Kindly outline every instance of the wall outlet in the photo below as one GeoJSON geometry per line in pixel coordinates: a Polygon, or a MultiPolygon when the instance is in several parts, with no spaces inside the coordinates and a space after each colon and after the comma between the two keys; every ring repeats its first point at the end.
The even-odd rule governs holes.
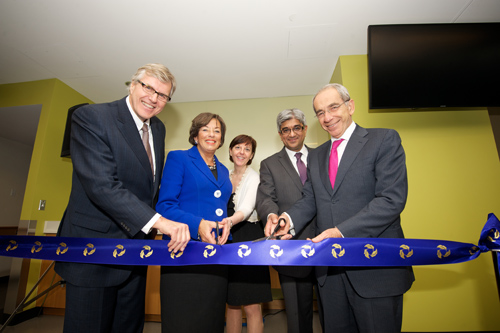
{"type": "Polygon", "coordinates": [[[55,234],[57,233],[60,222],[61,221],[45,221],[43,233],[46,234],[55,234]]]}
{"type": "Polygon", "coordinates": [[[46,200],[40,200],[38,210],[42,211],[45,210],[46,202],[46,200]]]}

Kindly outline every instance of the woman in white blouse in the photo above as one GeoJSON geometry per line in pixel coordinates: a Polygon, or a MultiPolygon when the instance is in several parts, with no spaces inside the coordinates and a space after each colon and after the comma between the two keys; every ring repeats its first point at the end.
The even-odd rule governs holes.
{"type": "MultiPolygon", "coordinates": [[[[256,141],[248,135],[239,135],[232,140],[229,147],[230,160],[234,165],[234,169],[229,173],[233,188],[232,194],[229,200],[227,210],[227,221],[231,226],[232,242],[250,241],[264,237],[263,226],[258,217],[255,208],[257,189],[260,181],[258,173],[250,167],[256,148],[256,141]]],[[[242,317],[241,306],[245,310],[247,321],[247,332],[263,332],[263,321],[261,303],[272,301],[269,270],[269,266],[252,266],[237,265],[229,267],[229,281],[227,301],[226,327],[228,333],[242,332],[242,317]]]]}

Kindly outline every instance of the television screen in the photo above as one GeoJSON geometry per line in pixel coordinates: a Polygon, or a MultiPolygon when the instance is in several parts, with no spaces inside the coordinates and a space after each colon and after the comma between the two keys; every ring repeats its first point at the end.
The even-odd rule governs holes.
{"type": "Polygon", "coordinates": [[[500,106],[500,23],[461,23],[459,24],[418,24],[396,25],[372,25],[368,27],[369,106],[372,109],[408,108],[487,107],[500,106]]]}
{"type": "Polygon", "coordinates": [[[63,143],[61,153],[61,157],[70,157],[70,150],[71,128],[71,119],[73,114],[75,110],[82,106],[90,104],[88,103],[82,103],[84,104],[80,104],[70,107],[68,110],[64,135],[63,139],[63,143]]]}

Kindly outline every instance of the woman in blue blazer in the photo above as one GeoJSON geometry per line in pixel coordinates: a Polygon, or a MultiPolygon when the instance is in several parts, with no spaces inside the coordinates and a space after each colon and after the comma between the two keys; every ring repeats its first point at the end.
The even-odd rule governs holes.
{"type": "MultiPolygon", "coordinates": [[[[172,151],[168,154],[164,169],[156,211],[166,218],[188,224],[192,240],[216,244],[224,244],[228,239],[230,226],[221,221],[227,216],[227,204],[232,191],[228,169],[218,161],[215,155],[216,150],[221,147],[224,142],[226,126],[221,117],[211,113],[202,113],[193,119],[190,131],[189,142],[194,146],[186,151],[172,151]],[[219,221],[220,236],[215,234],[216,221],[219,221]]],[[[161,306],[162,332],[223,332],[224,328],[228,273],[227,265],[192,265],[190,266],[162,266],[160,290],[161,306]]]]}

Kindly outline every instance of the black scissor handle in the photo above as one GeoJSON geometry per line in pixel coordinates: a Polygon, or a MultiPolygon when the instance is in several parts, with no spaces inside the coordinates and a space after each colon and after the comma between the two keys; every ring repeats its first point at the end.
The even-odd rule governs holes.
{"type": "MultiPolygon", "coordinates": [[[[284,218],[280,218],[278,221],[278,222],[275,228],[271,234],[267,239],[269,239],[273,238],[276,233],[280,228],[281,227],[280,224],[281,221],[284,221],[286,225],[286,220],[284,218]]],[[[279,238],[277,236],[276,239],[279,239],[281,238],[281,235],[279,238]]]]}

